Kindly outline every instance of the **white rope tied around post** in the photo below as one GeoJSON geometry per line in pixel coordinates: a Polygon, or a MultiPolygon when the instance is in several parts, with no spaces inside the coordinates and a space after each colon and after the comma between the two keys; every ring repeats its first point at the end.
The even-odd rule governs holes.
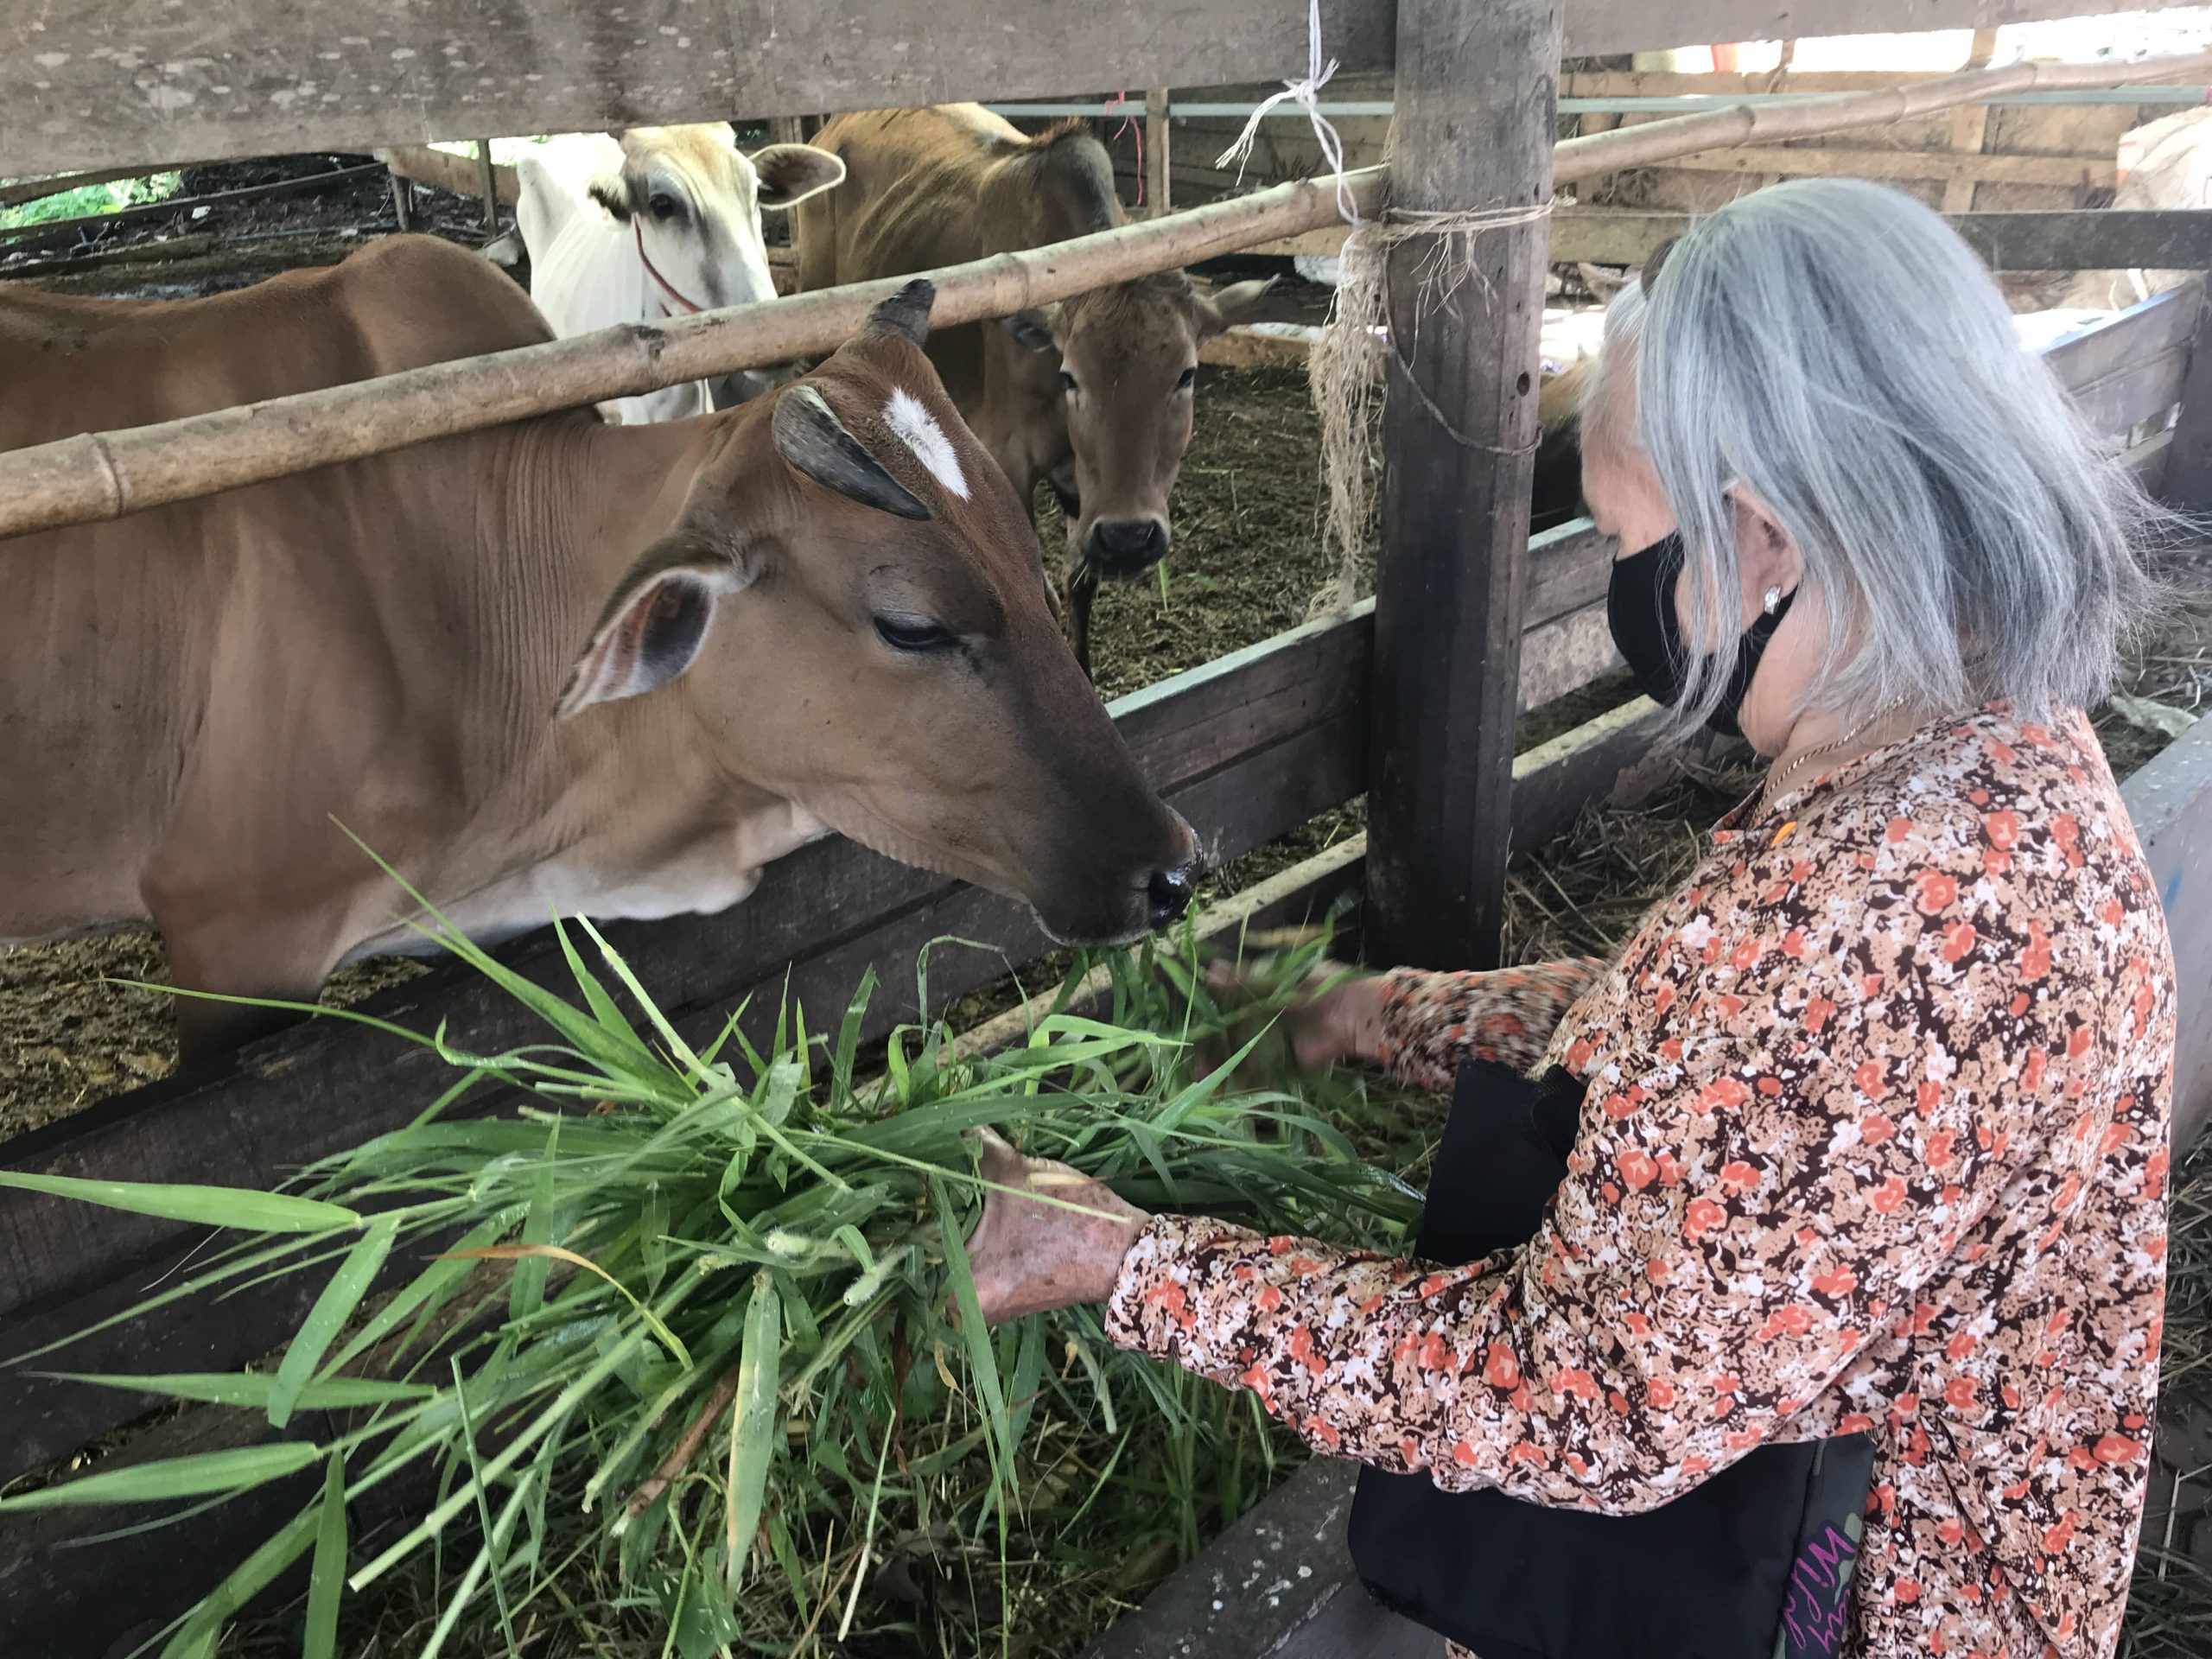
{"type": "Polygon", "coordinates": [[[1293,99],[1306,111],[1325,161],[1335,177],[1338,210],[1344,223],[1357,229],[1363,222],[1354,204],[1345,180],[1341,136],[1319,109],[1318,96],[1338,68],[1337,59],[1323,63],[1319,0],[1309,0],[1309,59],[1307,73],[1302,79],[1286,81],[1282,90],[1269,96],[1254,109],[1238,138],[1216,159],[1215,168],[1225,169],[1235,161],[1240,186],[1262,120],[1281,103],[1293,99]]]}
{"type": "Polygon", "coordinates": [[[1341,251],[1339,278],[1329,321],[1308,362],[1311,389],[1321,430],[1321,459],[1326,493],[1325,540],[1338,550],[1338,570],[1313,595],[1308,615],[1315,619],[1345,612],[1356,602],[1367,556],[1376,474],[1380,468],[1379,422],[1389,360],[1395,359],[1399,379],[1442,429],[1461,448],[1497,453],[1461,432],[1415,377],[1406,349],[1413,319],[1402,328],[1389,313],[1386,270],[1389,253],[1402,243],[1427,238],[1432,244],[1419,255],[1416,311],[1428,313],[1449,303],[1472,280],[1486,304],[1494,296],[1475,258],[1478,237],[1485,232],[1521,226],[1547,219],[1552,210],[1548,202],[1487,209],[1430,212],[1391,209],[1354,229],[1341,251]]]}

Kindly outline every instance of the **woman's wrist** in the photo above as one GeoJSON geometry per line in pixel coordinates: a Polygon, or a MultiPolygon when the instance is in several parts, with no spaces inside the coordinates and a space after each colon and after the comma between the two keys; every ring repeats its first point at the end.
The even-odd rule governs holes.
{"type": "Polygon", "coordinates": [[[1388,988],[1385,975],[1364,975],[1348,981],[1333,993],[1338,1002],[1333,1013],[1339,1046],[1348,1058],[1370,1064],[1379,1064],[1382,1058],[1388,988]]]}

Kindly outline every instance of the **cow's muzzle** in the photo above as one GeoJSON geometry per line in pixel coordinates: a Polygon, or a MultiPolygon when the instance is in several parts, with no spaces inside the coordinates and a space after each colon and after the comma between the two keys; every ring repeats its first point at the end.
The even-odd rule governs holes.
{"type": "Polygon", "coordinates": [[[1125,580],[1139,575],[1158,564],[1169,551],[1170,532],[1166,522],[1155,517],[1137,519],[1102,520],[1093,524],[1084,548],[1084,561],[1104,580],[1125,580]]]}

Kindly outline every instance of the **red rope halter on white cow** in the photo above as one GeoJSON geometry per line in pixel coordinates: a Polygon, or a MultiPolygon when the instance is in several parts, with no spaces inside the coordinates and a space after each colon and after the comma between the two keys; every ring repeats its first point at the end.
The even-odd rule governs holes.
{"type": "Polygon", "coordinates": [[[670,302],[686,314],[698,314],[707,308],[687,297],[662,275],[645,250],[642,238],[642,226],[633,214],[632,221],[638,253],[646,273],[665,296],[661,302],[664,315],[671,315],[670,302]]]}

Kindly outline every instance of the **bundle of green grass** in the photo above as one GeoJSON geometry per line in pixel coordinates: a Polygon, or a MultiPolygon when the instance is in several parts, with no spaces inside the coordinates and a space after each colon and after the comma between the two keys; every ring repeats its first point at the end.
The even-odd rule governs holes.
{"type": "Polygon", "coordinates": [[[164,1659],[237,1650],[680,1654],[1068,1653],[1255,1499],[1293,1450],[1246,1399],[1112,1350],[1090,1310],[985,1327],[963,1244],[985,1195],[970,1132],[988,1125],[1029,1153],[1066,1160],[1149,1209],[1192,1211],[1356,1245],[1402,1243],[1419,1197],[1397,1174],[1426,1134],[1407,1103],[1349,1080],[1252,1090],[1250,1064],[1195,1074],[1194,1053],[1252,1058],[1320,946],[1294,953],[1232,1010],[1214,1006],[1191,940],[1111,955],[1109,1005],[1085,1018],[1063,1006],[1089,962],[1014,1048],[963,1054],[943,1025],[902,1027],[867,1065],[858,1044],[873,982],[861,984],[831,1037],[790,1010],[764,1050],[729,1025],[696,1050],[657,1011],[615,952],[586,924],[567,945],[574,1001],[520,979],[466,944],[453,947],[543,1018],[548,1042],[493,1057],[437,1046],[456,1077],[411,1126],[312,1167],[281,1194],[11,1178],[65,1196],[234,1229],[249,1236],[161,1299],[211,1295],[280,1273],[327,1274],[326,1287],[270,1370],[83,1380],[260,1413],[292,1439],[101,1471],[0,1498],[0,1509],[176,1500],[183,1515],[321,1466],[322,1490],[164,1636],[164,1659]],[[305,1608],[226,1637],[241,1608],[305,1560],[305,1608]],[[348,1540],[348,1523],[380,1488],[423,1495],[372,1541],[348,1540]],[[453,1104],[486,1082],[523,1091],[499,1116],[453,1119],[453,1104]],[[397,1292],[370,1295],[399,1263],[414,1269],[397,1292]],[[302,1413],[335,1427],[299,1439],[302,1413]]]}

